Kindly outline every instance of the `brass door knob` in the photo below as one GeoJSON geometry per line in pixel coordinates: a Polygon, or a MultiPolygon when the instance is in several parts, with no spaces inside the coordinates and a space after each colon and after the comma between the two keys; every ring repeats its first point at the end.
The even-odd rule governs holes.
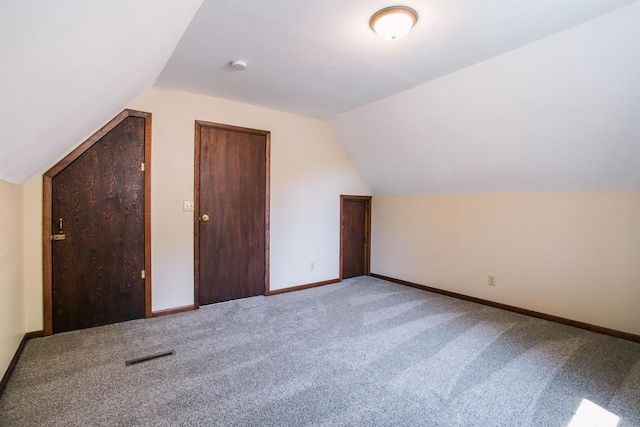
{"type": "Polygon", "coordinates": [[[211,218],[206,214],[205,214],[203,215],[202,216],[202,220],[206,222],[207,221],[211,218]]]}

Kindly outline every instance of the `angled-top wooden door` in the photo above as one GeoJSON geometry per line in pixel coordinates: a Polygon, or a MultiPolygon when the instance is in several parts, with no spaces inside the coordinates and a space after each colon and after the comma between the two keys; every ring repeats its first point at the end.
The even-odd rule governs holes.
{"type": "Polygon", "coordinates": [[[195,276],[195,296],[196,306],[264,294],[268,291],[268,256],[269,170],[269,132],[198,121],[196,125],[196,169],[195,276]]]}
{"type": "Polygon", "coordinates": [[[365,275],[369,275],[370,241],[370,203],[371,197],[367,196],[343,196],[341,198],[341,239],[340,260],[341,278],[343,279],[365,275]]]}
{"type": "Polygon", "coordinates": [[[149,114],[128,111],[118,116],[107,131],[79,147],[81,154],[73,153],[45,175],[45,182],[50,191],[51,199],[47,228],[50,235],[52,326],[55,333],[120,322],[145,317],[147,312],[145,273],[145,175],[149,163],[145,161],[145,143],[147,136],[149,114]]]}

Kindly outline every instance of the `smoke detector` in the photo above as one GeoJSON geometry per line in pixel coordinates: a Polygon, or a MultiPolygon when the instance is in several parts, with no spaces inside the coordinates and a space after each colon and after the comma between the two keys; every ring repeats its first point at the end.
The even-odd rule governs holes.
{"type": "Polygon", "coordinates": [[[230,61],[230,65],[233,70],[238,71],[242,71],[246,69],[247,68],[247,64],[245,61],[239,60],[235,60],[231,62],[230,61]]]}

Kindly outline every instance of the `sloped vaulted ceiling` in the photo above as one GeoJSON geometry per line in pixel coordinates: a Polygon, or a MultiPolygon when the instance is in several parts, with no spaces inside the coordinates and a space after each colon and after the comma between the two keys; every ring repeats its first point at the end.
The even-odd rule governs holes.
{"type": "Polygon", "coordinates": [[[48,167],[57,159],[121,110],[129,101],[154,83],[203,0],[157,1],[4,1],[0,3],[0,179],[16,183],[23,183],[48,167]]]}
{"type": "Polygon", "coordinates": [[[341,142],[363,180],[374,195],[496,192],[617,190],[640,189],[640,3],[636,2],[615,11],[544,39],[381,100],[339,115],[329,121],[330,127],[341,142]]]}
{"type": "Polygon", "coordinates": [[[402,1],[420,13],[418,24],[406,38],[392,43],[378,39],[367,26],[371,13],[390,4],[387,0],[206,0],[200,8],[201,0],[0,1],[0,179],[21,183],[39,174],[123,108],[129,101],[153,84],[219,97],[327,120],[372,194],[434,194],[480,192],[640,189],[640,2],[631,0],[562,0],[402,1]],[[235,74],[227,64],[233,59],[247,60],[249,69],[235,74]]]}

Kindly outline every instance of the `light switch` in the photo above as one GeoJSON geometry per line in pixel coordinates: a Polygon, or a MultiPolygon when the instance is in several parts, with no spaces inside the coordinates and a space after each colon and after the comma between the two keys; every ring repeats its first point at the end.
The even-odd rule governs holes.
{"type": "Polygon", "coordinates": [[[183,210],[186,211],[194,211],[194,201],[184,201],[183,206],[183,210]]]}

